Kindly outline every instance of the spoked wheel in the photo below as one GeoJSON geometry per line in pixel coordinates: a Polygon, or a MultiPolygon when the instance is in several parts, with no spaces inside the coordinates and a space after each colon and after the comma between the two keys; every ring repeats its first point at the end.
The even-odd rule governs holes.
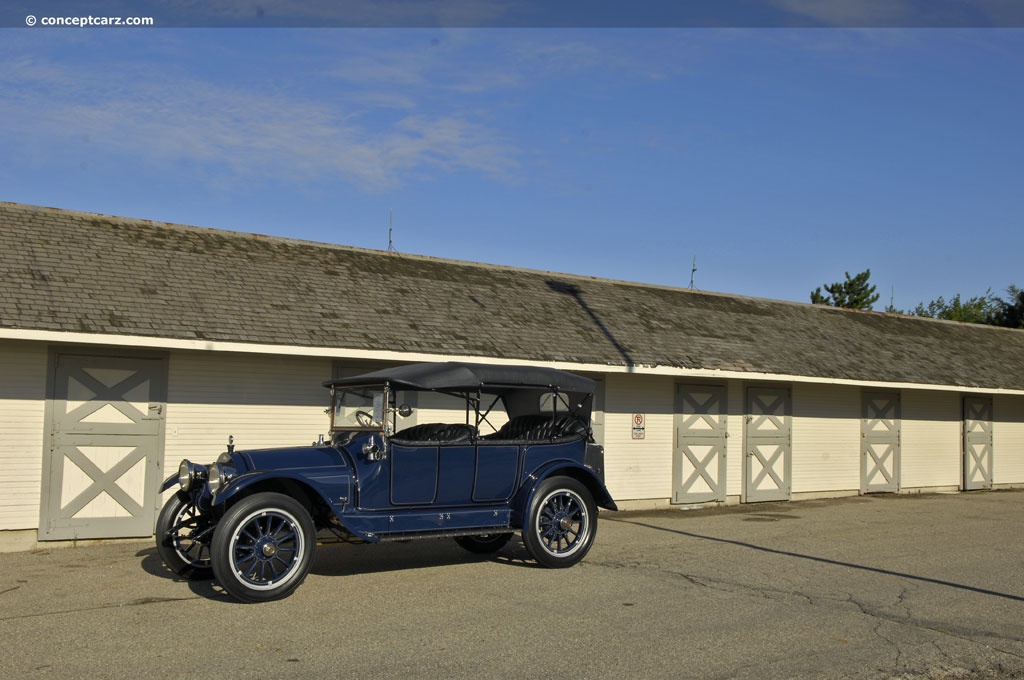
{"type": "Polygon", "coordinates": [[[456,537],[455,540],[459,546],[470,552],[477,554],[491,554],[501,549],[512,537],[512,533],[500,533],[498,534],[484,534],[472,536],[464,536],[456,537]]]}
{"type": "Polygon", "coordinates": [[[308,572],[316,546],[315,527],[309,514],[303,506],[291,497],[275,493],[262,493],[245,498],[229,509],[217,527],[212,544],[212,562],[214,574],[222,587],[235,598],[245,602],[261,602],[285,597],[301,584],[308,572]]]}
{"type": "Polygon", "coordinates": [[[183,491],[179,491],[167,501],[159,515],[156,528],[156,543],[157,551],[166,566],[175,573],[185,578],[196,579],[210,578],[212,574],[210,555],[211,526],[209,521],[201,514],[189,495],[183,491]]]}
{"type": "Polygon", "coordinates": [[[566,477],[554,477],[545,480],[540,484],[534,494],[523,531],[524,544],[533,558],[544,567],[562,568],[574,565],[584,557],[591,547],[596,534],[597,511],[590,492],[583,484],[574,479],[566,477]]]}

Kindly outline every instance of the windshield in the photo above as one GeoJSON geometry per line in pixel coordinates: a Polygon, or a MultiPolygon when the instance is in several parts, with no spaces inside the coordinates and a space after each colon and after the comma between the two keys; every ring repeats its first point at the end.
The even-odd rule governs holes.
{"type": "Polygon", "coordinates": [[[382,385],[376,386],[356,387],[335,390],[332,411],[332,429],[383,429],[384,422],[384,406],[386,402],[386,388],[382,385]]]}

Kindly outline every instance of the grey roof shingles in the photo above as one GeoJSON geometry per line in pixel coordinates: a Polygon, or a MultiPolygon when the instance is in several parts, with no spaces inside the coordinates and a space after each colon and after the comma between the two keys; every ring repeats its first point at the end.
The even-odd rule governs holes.
{"type": "Polygon", "coordinates": [[[1024,332],[600,279],[383,252],[0,202],[0,328],[28,329],[364,350],[385,350],[471,357],[721,370],[864,381],[1024,390],[1024,332]]]}

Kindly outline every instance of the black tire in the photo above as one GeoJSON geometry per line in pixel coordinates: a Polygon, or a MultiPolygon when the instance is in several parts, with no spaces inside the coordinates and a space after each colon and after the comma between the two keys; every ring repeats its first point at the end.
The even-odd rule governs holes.
{"type": "Polygon", "coordinates": [[[570,477],[552,477],[542,481],[534,492],[522,531],[523,541],[530,554],[540,565],[551,568],[567,568],[577,563],[588,553],[596,536],[597,524],[597,510],[591,494],[584,484],[570,477]]]}
{"type": "Polygon", "coordinates": [[[158,517],[156,527],[156,545],[158,554],[166,566],[177,575],[190,579],[207,579],[212,577],[212,566],[210,558],[210,546],[211,534],[209,521],[199,512],[189,495],[180,490],[166,502],[158,517]]]}
{"type": "Polygon", "coordinates": [[[285,597],[301,584],[309,570],[316,547],[316,531],[311,517],[303,505],[291,497],[276,493],[262,493],[244,498],[227,510],[214,535],[211,550],[213,572],[218,582],[230,595],[243,602],[263,602],[285,597]]]}
{"type": "Polygon", "coordinates": [[[456,537],[455,540],[458,545],[468,551],[475,554],[491,554],[499,550],[506,545],[513,535],[512,533],[500,533],[496,534],[484,534],[473,536],[464,536],[456,537]]]}

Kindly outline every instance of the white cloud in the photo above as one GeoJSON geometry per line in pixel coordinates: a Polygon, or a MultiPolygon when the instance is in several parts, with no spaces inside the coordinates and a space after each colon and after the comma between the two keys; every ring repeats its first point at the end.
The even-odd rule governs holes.
{"type": "Polygon", "coordinates": [[[169,70],[165,65],[140,63],[111,66],[28,57],[11,57],[0,61],[0,117],[6,122],[0,138],[21,146],[28,158],[43,162],[72,153],[99,157],[113,154],[141,167],[192,164],[197,174],[218,179],[282,178],[291,181],[338,178],[371,191],[401,184],[407,176],[422,170],[450,172],[469,170],[507,179],[517,168],[518,151],[493,128],[458,110],[419,111],[415,98],[399,90],[352,88],[320,98],[252,83],[236,83],[169,70]],[[381,116],[382,107],[407,112],[397,119],[381,116]]]}

